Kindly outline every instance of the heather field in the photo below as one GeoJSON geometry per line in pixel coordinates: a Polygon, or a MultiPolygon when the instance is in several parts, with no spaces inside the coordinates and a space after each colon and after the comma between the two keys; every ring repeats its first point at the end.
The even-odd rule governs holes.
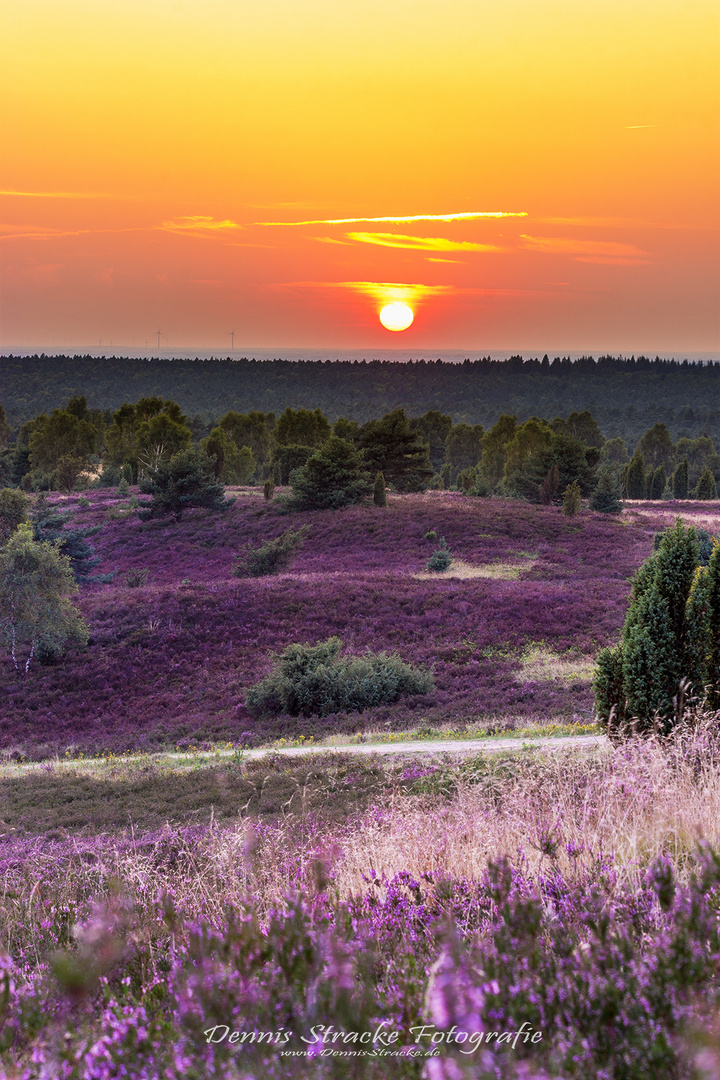
{"type": "MultiPolygon", "coordinates": [[[[179,524],[141,524],[128,500],[103,490],[52,499],[75,511],[74,523],[104,526],[91,540],[111,583],[83,587],[78,601],[92,631],[89,645],[19,679],[4,669],[0,797],[0,1076],[15,1080],[306,1080],[715,1080],[720,1074],[720,717],[696,705],[670,737],[487,753],[452,761],[439,754],[391,759],[330,751],[307,758],[247,758],[244,748],[292,739],[444,729],[472,733],[593,720],[591,677],[596,652],[619,635],[634,572],[651,551],[655,532],[674,521],[678,504],[629,504],[618,518],[586,512],[569,520],[557,508],[442,493],[390,497],[390,505],[290,515],[247,488],[224,515],[190,511],[179,524]],[[358,714],[254,717],[243,703],[247,689],[270,672],[273,657],[295,641],[313,644],[338,634],[351,654],[389,650],[434,674],[433,690],[358,714]],[[258,578],[232,576],[236,553],[303,524],[311,529],[286,572],[258,578]],[[454,561],[444,574],[425,569],[443,536],[454,561]],[[175,758],[155,753],[194,747],[205,753],[175,758]]],[[[720,528],[717,504],[687,503],[681,516],[708,529],[720,528]]]]}
{"type": "MultiPolygon", "coordinates": [[[[118,571],[111,584],[83,587],[80,606],[92,629],[90,645],[19,680],[5,667],[0,733],[0,749],[14,757],[41,758],[69,753],[101,754],[215,745],[259,745],[280,737],[318,738],[331,733],[439,726],[492,730],[515,727],[529,721],[592,720],[590,673],[597,650],[617,637],[625,612],[631,576],[651,550],[653,533],[672,521],[677,509],[670,504],[631,504],[620,518],[588,513],[567,520],[558,509],[496,499],[474,499],[451,493],[393,496],[387,509],[365,506],[323,512],[282,514],[252,489],[244,489],[225,515],[190,510],[180,523],[141,523],[130,507],[111,490],[55,499],[66,508],[76,508],[73,525],[103,525],[91,542],[102,559],[98,572],[118,571]],[[360,714],[254,719],[244,707],[244,691],[270,670],[272,653],[294,642],[314,642],[339,634],[349,652],[396,650],[403,659],[434,671],[434,691],[360,714]],[[238,550],[304,524],[311,532],[287,572],[260,578],[236,578],[230,573],[238,550]],[[447,573],[428,574],[424,568],[438,541],[427,533],[445,538],[455,561],[447,573]],[[140,570],[147,583],[131,588],[127,581],[140,570]]],[[[683,505],[684,516],[706,526],[718,520],[716,503],[683,505]]]]}

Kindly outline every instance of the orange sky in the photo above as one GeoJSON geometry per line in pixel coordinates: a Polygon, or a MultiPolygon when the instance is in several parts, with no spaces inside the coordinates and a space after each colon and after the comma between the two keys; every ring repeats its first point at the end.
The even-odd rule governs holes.
{"type": "Polygon", "coordinates": [[[161,328],[163,347],[227,349],[233,328],[236,347],[424,348],[672,352],[718,350],[719,21],[716,0],[299,0],[7,0],[0,18],[2,86],[2,310],[1,347],[151,346],[161,328]],[[378,308],[397,298],[409,303],[416,316],[410,329],[395,334],[379,325],[378,308]]]}

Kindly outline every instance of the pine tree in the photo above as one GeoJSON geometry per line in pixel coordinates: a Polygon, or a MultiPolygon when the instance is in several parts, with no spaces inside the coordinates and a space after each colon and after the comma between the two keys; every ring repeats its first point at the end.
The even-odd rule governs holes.
{"type": "Polygon", "coordinates": [[[385,480],[383,473],[378,471],[375,478],[373,493],[373,499],[374,505],[381,507],[387,507],[387,500],[385,480]]]}
{"type": "Polygon", "coordinates": [[[364,466],[364,456],[351,443],[332,435],[320,448],[313,453],[304,466],[295,470],[290,477],[293,494],[287,505],[291,509],[337,509],[343,506],[360,502],[373,491],[372,484],[364,466]]]}
{"type": "Polygon", "coordinates": [[[167,461],[162,461],[156,466],[148,469],[140,484],[140,493],[152,495],[152,502],[141,509],[138,515],[143,521],[170,514],[174,516],[176,522],[180,522],[184,510],[197,507],[220,511],[226,510],[235,499],[225,500],[224,486],[213,477],[212,463],[206,454],[185,449],[167,461]]]}
{"type": "Polygon", "coordinates": [[[685,458],[676,468],[673,474],[672,480],[673,488],[673,497],[677,500],[685,500],[688,496],[689,481],[688,476],[688,462],[685,458]]]}
{"type": "Polygon", "coordinates": [[[589,504],[590,510],[606,513],[620,513],[624,507],[621,498],[621,490],[615,469],[610,465],[603,465],[598,472],[598,483],[590,498],[589,504]]]}
{"type": "Polygon", "coordinates": [[[35,541],[56,544],[61,554],[69,558],[75,581],[80,584],[97,583],[108,583],[114,579],[116,571],[105,574],[95,574],[91,573],[101,560],[87,540],[102,530],[102,525],[80,527],[74,529],[65,527],[72,519],[72,511],[61,511],[48,502],[45,494],[40,494],[30,515],[35,541]]]}

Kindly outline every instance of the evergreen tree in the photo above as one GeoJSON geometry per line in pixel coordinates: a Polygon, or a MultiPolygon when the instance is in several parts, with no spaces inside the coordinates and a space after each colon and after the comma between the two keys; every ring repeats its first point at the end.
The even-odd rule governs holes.
{"type": "Polygon", "coordinates": [[[580,512],[581,506],[581,495],[579,483],[576,479],[573,483],[567,486],[564,493],[562,507],[564,515],[570,517],[575,516],[580,512]]]}
{"type": "Polygon", "coordinates": [[[287,504],[289,509],[337,509],[343,506],[360,502],[372,492],[372,484],[365,468],[363,454],[350,443],[332,435],[322,446],[313,453],[304,466],[295,470],[290,477],[293,494],[287,504]]]}
{"type": "Polygon", "coordinates": [[[465,470],[474,468],[479,462],[482,452],[483,427],[479,424],[473,425],[461,423],[452,427],[446,439],[445,450],[445,459],[449,474],[445,480],[446,487],[452,487],[457,481],[458,475],[465,470]]]}
{"type": "Polygon", "coordinates": [[[480,461],[480,472],[487,483],[494,491],[501,484],[503,477],[507,459],[507,448],[514,439],[517,429],[517,417],[509,414],[502,414],[492,428],[482,436],[482,453],[480,461]]]}
{"type": "Polygon", "coordinates": [[[226,510],[235,499],[226,500],[223,485],[213,477],[212,463],[206,454],[185,449],[167,461],[162,461],[154,468],[148,470],[140,484],[140,493],[152,495],[152,502],[143,506],[138,515],[143,521],[170,514],[174,516],[176,523],[181,520],[184,510],[197,507],[220,511],[226,510]]]}
{"type": "Polygon", "coordinates": [[[452,418],[448,415],[444,414],[437,410],[430,410],[422,416],[410,419],[410,429],[418,432],[428,449],[431,464],[435,470],[439,472],[445,460],[446,441],[452,429],[452,418]]]}
{"type": "Polygon", "coordinates": [[[718,497],[717,486],[714,475],[709,467],[706,467],[699,478],[697,485],[693,493],[694,498],[701,500],[713,500],[718,497]]]}
{"type": "Polygon", "coordinates": [[[621,489],[616,470],[610,464],[601,466],[598,472],[598,483],[590,498],[589,504],[590,510],[606,513],[620,513],[624,507],[621,498],[621,489]]]}
{"type": "Polygon", "coordinates": [[[675,527],[663,532],[657,552],[640,567],[633,582],[632,596],[619,646],[600,653],[595,679],[596,707],[600,721],[611,731],[621,731],[629,721],[641,730],[652,730],[657,719],[666,733],[673,725],[681,680],[690,678],[696,691],[701,689],[699,678],[708,674],[710,627],[720,620],[720,609],[712,606],[718,603],[715,571],[710,572],[708,594],[715,588],[715,598],[705,604],[705,584],[698,585],[699,575],[703,584],[710,568],[699,570],[699,547],[694,528],[685,530],[679,518],[675,527]]]}
{"type": "Polygon", "coordinates": [[[0,551],[0,639],[9,650],[15,670],[27,675],[33,659],[43,655],[57,655],[71,642],[86,644],[89,636],[87,627],[70,598],[77,590],[69,560],[55,545],[34,541],[32,526],[23,522],[0,551]]]}
{"type": "Polygon", "coordinates": [[[688,462],[685,458],[677,467],[674,472],[672,477],[673,491],[673,497],[678,500],[685,500],[688,496],[689,481],[688,472],[688,462]]]}
{"type": "Polygon", "coordinates": [[[661,500],[667,483],[667,475],[665,466],[661,464],[654,471],[651,476],[649,497],[653,500],[661,500]]]}
{"type": "Polygon", "coordinates": [[[373,499],[374,505],[381,507],[386,507],[387,505],[386,485],[384,476],[382,472],[377,472],[375,479],[373,493],[373,499]]]}
{"type": "Polygon", "coordinates": [[[629,464],[625,478],[625,496],[629,499],[643,499],[645,496],[646,486],[644,460],[641,454],[636,451],[629,464]]]}
{"type": "Polygon", "coordinates": [[[73,529],[65,528],[72,518],[72,511],[61,511],[48,502],[45,495],[41,494],[37,499],[30,515],[34,538],[37,542],[51,543],[57,546],[62,555],[68,558],[76,582],[80,584],[100,583],[108,583],[114,579],[116,571],[105,574],[92,574],[91,572],[102,560],[96,555],[92,546],[87,540],[101,531],[102,525],[80,527],[73,529]]]}
{"type": "Polygon", "coordinates": [[[410,424],[404,410],[397,409],[378,420],[371,421],[362,427],[358,439],[358,447],[365,452],[365,461],[371,472],[381,471],[388,482],[403,492],[424,490],[433,473],[427,448],[419,432],[411,430],[410,424]]]}
{"type": "Polygon", "coordinates": [[[642,455],[645,463],[650,469],[654,470],[661,465],[668,467],[672,464],[674,448],[671,435],[665,423],[657,423],[647,431],[638,442],[636,451],[642,455]]]}

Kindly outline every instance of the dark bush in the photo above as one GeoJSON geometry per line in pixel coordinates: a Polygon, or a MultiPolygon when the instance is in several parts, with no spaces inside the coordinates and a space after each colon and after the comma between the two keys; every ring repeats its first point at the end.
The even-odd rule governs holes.
{"type": "Polygon", "coordinates": [[[343,643],[337,636],[315,645],[291,644],[279,655],[273,671],[268,677],[248,690],[245,703],[248,710],[258,716],[269,713],[310,716],[361,710],[394,701],[404,695],[428,693],[434,686],[432,673],[408,665],[396,655],[385,652],[374,654],[369,652],[361,656],[339,656],[343,643]]]}
{"type": "Polygon", "coordinates": [[[449,568],[453,561],[452,557],[447,549],[447,544],[444,537],[439,537],[439,548],[431,555],[427,563],[427,568],[430,571],[443,572],[449,568]]]}
{"type": "Polygon", "coordinates": [[[259,547],[254,547],[249,542],[246,549],[238,554],[232,570],[233,575],[239,577],[258,577],[273,573],[287,566],[292,555],[301,548],[310,526],[302,526],[299,530],[287,529],[275,539],[263,542],[259,547]]]}
{"type": "Polygon", "coordinates": [[[148,582],[149,571],[149,567],[143,567],[130,570],[126,575],[125,582],[128,587],[133,588],[144,586],[148,582]]]}

